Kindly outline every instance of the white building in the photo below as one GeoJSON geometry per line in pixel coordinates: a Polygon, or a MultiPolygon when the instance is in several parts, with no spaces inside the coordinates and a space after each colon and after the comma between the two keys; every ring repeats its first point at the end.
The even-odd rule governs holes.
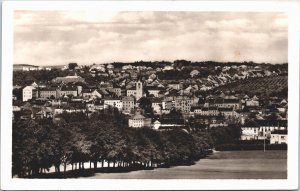
{"type": "Polygon", "coordinates": [[[259,124],[255,123],[257,122],[251,121],[249,122],[248,122],[241,127],[242,131],[241,138],[241,140],[257,140],[260,134],[259,133],[259,124]]]}
{"type": "Polygon", "coordinates": [[[129,118],[128,125],[130,127],[138,128],[145,127],[150,127],[151,125],[151,118],[147,118],[143,116],[140,112],[141,111],[137,111],[135,115],[130,119],[129,118]]]}
{"type": "Polygon", "coordinates": [[[270,144],[287,144],[288,142],[288,136],[287,131],[275,131],[271,133],[270,144]]]}
{"type": "Polygon", "coordinates": [[[107,108],[109,106],[116,107],[120,112],[123,108],[123,105],[121,100],[117,98],[107,98],[105,99],[104,100],[104,108],[107,108]]]}
{"type": "Polygon", "coordinates": [[[35,88],[32,86],[27,86],[23,88],[22,93],[22,101],[27,101],[31,99],[36,96],[35,94],[35,90],[34,92],[35,88]]]}

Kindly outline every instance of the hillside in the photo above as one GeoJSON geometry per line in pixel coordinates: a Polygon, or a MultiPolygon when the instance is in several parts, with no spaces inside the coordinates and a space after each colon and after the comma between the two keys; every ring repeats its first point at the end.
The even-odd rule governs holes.
{"type": "Polygon", "coordinates": [[[288,76],[271,76],[273,77],[253,78],[248,79],[237,81],[239,82],[230,83],[220,87],[217,89],[224,92],[230,90],[228,91],[242,92],[253,95],[256,94],[263,94],[267,92],[267,90],[270,95],[277,93],[277,94],[286,91],[288,87],[288,76]]]}

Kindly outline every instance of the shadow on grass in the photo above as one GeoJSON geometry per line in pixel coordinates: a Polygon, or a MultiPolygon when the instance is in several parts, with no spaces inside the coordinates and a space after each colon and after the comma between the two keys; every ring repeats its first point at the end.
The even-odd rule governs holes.
{"type": "MultiPolygon", "coordinates": [[[[73,178],[86,177],[90,177],[95,176],[96,173],[125,173],[142,170],[152,170],[156,168],[170,168],[178,166],[191,166],[195,164],[195,161],[180,161],[176,162],[173,162],[172,165],[164,164],[157,167],[145,167],[141,165],[125,167],[103,167],[95,169],[93,168],[81,169],[73,170],[69,170],[65,172],[57,173],[54,172],[50,173],[45,173],[33,175],[25,177],[25,178],[34,179],[58,179],[73,178]]],[[[196,161],[200,161],[200,158],[197,160],[196,161]]],[[[210,155],[211,153],[207,154],[210,155]]]]}
{"type": "Polygon", "coordinates": [[[102,167],[104,168],[91,169],[71,170],[65,172],[57,173],[54,172],[50,173],[46,173],[34,175],[26,177],[24,178],[36,179],[34,178],[43,179],[59,179],[70,178],[87,177],[91,177],[95,175],[97,173],[126,173],[134,171],[143,170],[152,170],[155,168],[153,167],[102,167]]]}

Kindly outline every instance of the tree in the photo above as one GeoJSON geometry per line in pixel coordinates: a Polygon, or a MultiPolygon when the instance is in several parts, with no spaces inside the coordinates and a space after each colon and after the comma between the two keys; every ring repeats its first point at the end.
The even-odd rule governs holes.
{"type": "Polygon", "coordinates": [[[77,66],[78,68],[78,64],[76,63],[69,63],[68,65],[68,69],[70,70],[74,70],[77,66]]]}
{"type": "Polygon", "coordinates": [[[140,108],[144,109],[145,113],[148,114],[153,114],[152,103],[150,99],[146,97],[142,97],[141,99],[140,97],[139,103],[140,101],[139,106],[140,108]]]}

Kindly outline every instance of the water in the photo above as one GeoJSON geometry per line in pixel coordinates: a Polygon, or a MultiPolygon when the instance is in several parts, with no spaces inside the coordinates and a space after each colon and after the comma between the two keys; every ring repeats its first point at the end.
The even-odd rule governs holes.
{"type": "Polygon", "coordinates": [[[265,153],[262,151],[221,151],[213,154],[206,158],[199,161],[194,165],[188,166],[179,166],[168,168],[159,168],[152,170],[144,170],[122,173],[96,173],[94,176],[85,178],[104,179],[287,179],[287,151],[266,151],[265,153]]]}

